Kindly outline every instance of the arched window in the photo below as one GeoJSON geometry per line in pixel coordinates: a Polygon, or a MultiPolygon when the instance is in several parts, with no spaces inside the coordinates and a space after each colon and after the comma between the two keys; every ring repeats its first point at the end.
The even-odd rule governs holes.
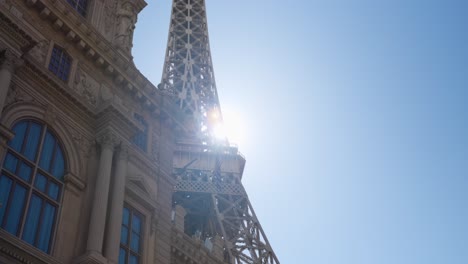
{"type": "Polygon", "coordinates": [[[63,190],[63,181],[65,170],[65,161],[63,151],[55,135],[47,126],[32,120],[22,120],[14,125],[12,130],[15,134],[14,138],[8,142],[8,148],[4,159],[0,177],[0,227],[47,253],[50,252],[63,190]]]}

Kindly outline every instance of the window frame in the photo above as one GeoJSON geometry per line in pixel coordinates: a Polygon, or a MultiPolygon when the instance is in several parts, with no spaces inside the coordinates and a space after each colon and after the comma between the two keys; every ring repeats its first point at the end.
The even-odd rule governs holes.
{"type": "Polygon", "coordinates": [[[138,129],[138,131],[133,137],[131,141],[137,148],[146,153],[148,152],[149,132],[149,125],[145,118],[141,115],[137,113],[134,113],[133,119],[144,129],[142,130],[138,129]]]}
{"type": "MultiPolygon", "coordinates": [[[[12,123],[11,129],[22,122],[26,122],[27,126],[25,130],[21,148],[19,152],[8,144],[4,149],[0,171],[0,178],[6,177],[11,181],[11,185],[5,210],[3,214],[3,218],[0,222],[0,229],[17,238],[23,242],[47,254],[51,255],[55,246],[60,217],[63,204],[63,199],[65,191],[65,182],[64,178],[68,170],[68,160],[63,143],[57,132],[49,124],[37,119],[28,117],[19,119],[12,123]],[[10,200],[15,192],[16,185],[22,186],[26,190],[16,232],[13,233],[4,228],[8,219],[9,211],[16,204],[10,200]],[[40,199],[41,205],[39,213],[39,220],[36,222],[37,226],[33,236],[34,241],[31,243],[24,238],[30,208],[34,195],[40,199]],[[50,235],[46,250],[41,248],[39,242],[42,224],[47,202],[56,209],[51,223],[50,235]],[[31,128],[31,122],[40,126],[40,133],[34,158],[32,161],[22,153],[28,142],[27,137],[31,128]],[[49,162],[49,172],[45,169],[41,168],[40,162],[45,143],[46,136],[49,132],[55,140],[53,152],[49,162]],[[56,161],[57,153],[57,149],[60,149],[63,160],[63,174],[58,179],[52,172],[53,165],[56,161]],[[25,180],[19,175],[21,167],[23,163],[30,167],[29,180],[25,180]],[[9,154],[16,158],[15,171],[10,171],[6,166],[6,160],[9,154]],[[43,176],[46,180],[44,190],[39,189],[36,185],[36,180],[39,174],[43,176]],[[57,198],[54,199],[49,192],[51,183],[55,184],[57,188],[57,198]]],[[[6,143],[10,143],[14,138],[13,138],[6,143]]]]}
{"type": "Polygon", "coordinates": [[[80,17],[85,18],[89,15],[89,12],[90,0],[65,0],[72,9],[80,15],[80,17]],[[84,9],[78,9],[80,1],[81,2],[84,1],[85,3],[85,5],[84,9]],[[73,2],[75,3],[72,3],[73,2]]]}
{"type": "Polygon", "coordinates": [[[119,239],[119,255],[118,264],[120,264],[120,249],[124,249],[126,253],[126,258],[124,264],[130,264],[130,255],[132,254],[138,256],[138,264],[144,263],[145,251],[145,243],[144,243],[146,235],[146,221],[147,215],[140,210],[126,202],[125,201],[122,210],[122,220],[120,232],[124,226],[123,219],[123,214],[125,207],[130,211],[129,218],[129,224],[125,227],[128,229],[127,240],[127,244],[122,244],[121,237],[119,239]],[[132,225],[132,215],[138,215],[141,221],[140,225],[139,252],[133,251],[131,247],[132,225]]]}
{"type": "Polygon", "coordinates": [[[56,77],[62,81],[66,83],[67,83],[71,80],[73,65],[74,60],[73,60],[72,56],[68,53],[66,49],[54,42],[51,46],[47,63],[47,69],[56,77]],[[68,60],[68,70],[65,77],[59,75],[59,72],[63,66],[63,58],[69,59],[68,60]],[[54,72],[54,70],[50,68],[56,66],[51,64],[55,61],[54,53],[55,49],[61,52],[60,57],[57,62],[57,67],[54,72]]]}

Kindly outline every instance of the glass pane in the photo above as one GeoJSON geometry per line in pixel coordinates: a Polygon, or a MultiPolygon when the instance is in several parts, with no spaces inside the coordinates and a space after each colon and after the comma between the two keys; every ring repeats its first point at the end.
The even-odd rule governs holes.
{"type": "Polygon", "coordinates": [[[121,243],[127,245],[128,243],[128,231],[127,227],[123,226],[122,225],[121,233],[121,237],[120,239],[121,243]]]}
{"type": "Polygon", "coordinates": [[[37,244],[36,246],[40,249],[47,253],[49,252],[49,244],[52,232],[52,227],[53,229],[56,208],[52,205],[50,203],[46,203],[42,216],[41,220],[41,224],[37,244]]]}
{"type": "Polygon", "coordinates": [[[138,234],[140,234],[141,226],[141,218],[137,215],[133,214],[132,219],[132,230],[138,234]]]}
{"type": "Polygon", "coordinates": [[[41,125],[38,124],[30,121],[30,125],[29,134],[27,135],[27,139],[26,146],[24,146],[24,150],[23,154],[30,160],[34,161],[39,143],[41,130],[41,125]]]}
{"type": "Polygon", "coordinates": [[[15,125],[12,129],[15,134],[14,138],[9,142],[9,146],[15,150],[19,152],[20,152],[22,144],[24,140],[24,137],[26,130],[28,122],[26,121],[21,121],[21,122],[15,125]]]}
{"type": "Polygon", "coordinates": [[[37,229],[40,217],[40,214],[42,206],[42,199],[37,196],[38,195],[33,195],[30,202],[27,216],[23,232],[22,239],[31,244],[35,244],[34,243],[36,236],[37,229]]]}
{"type": "Polygon", "coordinates": [[[132,264],[138,264],[138,257],[135,255],[131,254],[130,256],[130,260],[129,263],[132,264]]]}
{"type": "Polygon", "coordinates": [[[139,249],[140,237],[137,233],[133,232],[132,232],[130,248],[135,252],[139,252],[139,249]]]}
{"type": "Polygon", "coordinates": [[[16,173],[16,169],[18,160],[15,156],[10,153],[8,153],[5,158],[4,167],[4,168],[13,173],[16,173]]]}
{"type": "Polygon", "coordinates": [[[129,224],[129,211],[128,209],[124,207],[123,212],[123,218],[122,220],[124,225],[128,226],[129,224]]]}
{"type": "Polygon", "coordinates": [[[28,182],[30,181],[31,177],[32,168],[30,166],[23,162],[21,162],[18,175],[24,180],[28,182]]]}
{"type": "Polygon", "coordinates": [[[4,228],[9,232],[16,235],[17,233],[21,215],[22,214],[25,202],[26,190],[25,188],[18,184],[17,183],[13,191],[13,195],[11,201],[10,199],[10,204],[8,213],[6,216],[6,223],[4,228]]]}
{"type": "Polygon", "coordinates": [[[55,177],[56,178],[62,180],[62,179],[64,175],[64,159],[63,154],[61,148],[60,148],[57,143],[56,151],[53,164],[52,173],[55,177]]]}
{"type": "Polygon", "coordinates": [[[121,248],[120,247],[119,258],[119,264],[125,264],[126,262],[126,253],[125,249],[121,248]]]}
{"type": "Polygon", "coordinates": [[[55,146],[55,138],[49,133],[51,132],[47,132],[45,137],[44,142],[42,149],[40,161],[39,166],[45,170],[50,172],[50,165],[53,153],[55,146]]]}
{"type": "Polygon", "coordinates": [[[49,197],[55,200],[58,200],[59,192],[59,186],[55,183],[51,181],[49,182],[48,193],[49,197]]]}
{"type": "Polygon", "coordinates": [[[35,179],[35,187],[39,190],[43,192],[45,192],[46,187],[47,183],[47,178],[41,174],[39,173],[37,173],[35,179]]]}
{"type": "Polygon", "coordinates": [[[3,221],[3,217],[6,209],[11,188],[13,182],[10,178],[3,175],[1,175],[0,178],[0,205],[1,203],[0,210],[0,225],[3,221]]]}

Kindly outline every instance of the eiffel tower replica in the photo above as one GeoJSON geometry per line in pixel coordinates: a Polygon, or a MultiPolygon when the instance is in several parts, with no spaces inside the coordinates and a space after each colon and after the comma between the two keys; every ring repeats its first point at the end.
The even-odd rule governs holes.
{"type": "MultiPolygon", "coordinates": [[[[172,200],[174,208],[173,219],[181,233],[179,237],[173,239],[175,244],[189,237],[210,253],[215,256],[215,263],[246,264],[280,264],[257,218],[241,181],[246,160],[238,151],[237,147],[231,146],[226,138],[220,139],[214,135],[217,127],[222,124],[222,116],[215,81],[209,43],[205,0],[173,0],[171,20],[161,86],[170,99],[178,120],[185,131],[178,133],[173,162],[174,166],[173,172],[174,188],[172,200]]],[[[198,254],[183,246],[173,248],[172,263],[187,263],[187,255],[198,254]]]]}

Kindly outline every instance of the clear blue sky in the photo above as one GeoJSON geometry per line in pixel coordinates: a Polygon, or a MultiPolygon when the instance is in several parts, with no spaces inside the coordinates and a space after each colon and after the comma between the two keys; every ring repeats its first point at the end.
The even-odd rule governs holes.
{"type": "MultiPolygon", "coordinates": [[[[428,0],[288,0],[226,1],[206,0],[212,53],[217,84],[222,108],[241,115],[245,135],[239,144],[240,150],[248,158],[243,180],[251,201],[277,255],[283,264],[468,264],[468,0],[428,0]]],[[[170,0],[148,0],[149,4],[140,15],[135,34],[134,48],[135,64],[156,85],[161,77],[170,13],[170,0]]]]}

